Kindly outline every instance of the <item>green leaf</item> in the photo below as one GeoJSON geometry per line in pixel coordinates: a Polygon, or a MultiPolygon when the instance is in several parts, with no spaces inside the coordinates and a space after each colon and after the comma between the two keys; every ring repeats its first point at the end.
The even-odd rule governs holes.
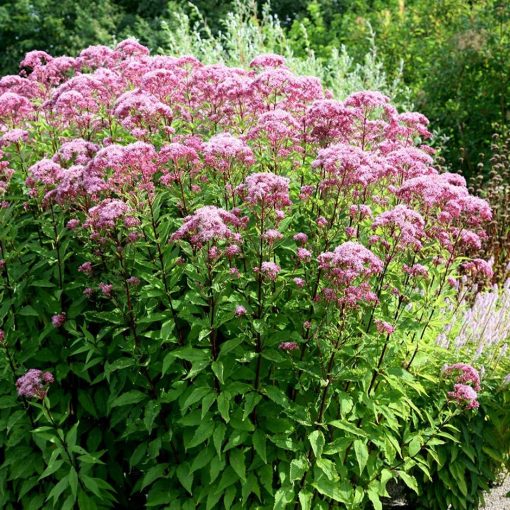
{"type": "Polygon", "coordinates": [[[163,360],[162,367],[162,375],[164,376],[169,369],[171,365],[172,365],[176,358],[173,352],[169,352],[164,358],[163,360]]]}
{"type": "Polygon", "coordinates": [[[203,399],[207,395],[214,392],[210,386],[203,387],[194,387],[189,395],[184,401],[181,407],[181,411],[184,412],[189,407],[195,403],[203,399]]]}
{"type": "Polygon", "coordinates": [[[65,489],[69,486],[69,477],[68,475],[63,478],[52,488],[47,497],[46,500],[53,499],[54,503],[56,504],[60,497],[60,496],[65,489]]]}
{"type": "Polygon", "coordinates": [[[92,493],[98,497],[102,497],[101,492],[96,479],[88,476],[84,474],[80,474],[80,478],[87,489],[91,491],[92,493]]]}
{"type": "Polygon", "coordinates": [[[87,493],[82,490],[80,490],[78,494],[78,504],[79,510],[96,510],[97,506],[93,499],[86,494],[87,493]]]}
{"type": "Polygon", "coordinates": [[[63,465],[64,461],[62,460],[55,460],[54,462],[50,463],[40,476],[39,480],[51,475],[57,471],[63,465]]]}
{"type": "Polygon", "coordinates": [[[224,370],[223,363],[217,360],[212,362],[211,367],[213,371],[213,372],[221,384],[224,384],[223,374],[224,370]]]}
{"type": "Polygon", "coordinates": [[[334,420],[328,424],[339,429],[343,430],[352,434],[359,437],[367,437],[367,434],[361,429],[357,427],[351,423],[345,420],[334,420]]]}
{"type": "Polygon", "coordinates": [[[334,481],[339,479],[335,464],[331,460],[319,458],[316,461],[317,467],[327,476],[329,480],[334,481]]]}
{"type": "Polygon", "coordinates": [[[421,437],[417,435],[418,436],[414,436],[412,440],[410,441],[408,449],[409,456],[413,457],[418,454],[418,453],[421,449],[421,437]]]}
{"type": "Polygon", "coordinates": [[[78,487],[78,475],[74,467],[72,465],[69,472],[69,483],[73,497],[74,500],[76,500],[78,487]]]}
{"type": "MultiPolygon", "coordinates": [[[[214,456],[211,461],[209,465],[209,470],[210,482],[213,483],[216,479],[218,476],[225,468],[226,463],[224,458],[222,458],[214,456]]],[[[233,472],[230,467],[228,468],[233,472]]]]}
{"type": "Polygon", "coordinates": [[[151,467],[146,473],[144,477],[142,482],[141,491],[151,484],[156,480],[164,475],[166,468],[166,464],[158,464],[151,467]]]}
{"type": "Polygon", "coordinates": [[[312,447],[313,452],[316,458],[321,458],[325,443],[325,439],[323,434],[320,430],[316,430],[309,434],[308,438],[312,447]]]}
{"type": "Polygon", "coordinates": [[[217,401],[218,411],[227,424],[230,420],[229,412],[231,395],[227,392],[222,392],[218,397],[217,401]]]}
{"type": "Polygon", "coordinates": [[[244,339],[231,339],[233,340],[228,340],[224,342],[221,344],[219,357],[221,358],[241,344],[242,344],[243,340],[244,339]]]}
{"type": "Polygon", "coordinates": [[[282,510],[286,508],[290,504],[294,501],[294,490],[290,487],[281,487],[276,493],[274,499],[274,503],[273,510],[282,510]]]}
{"type": "Polygon", "coordinates": [[[259,484],[257,478],[253,472],[250,472],[247,477],[247,483],[243,484],[241,489],[242,497],[242,508],[245,508],[247,506],[246,503],[248,498],[252,493],[256,495],[260,502],[260,489],[259,484]]]}
{"type": "Polygon", "coordinates": [[[289,408],[289,403],[287,397],[284,392],[280,389],[274,386],[267,386],[264,390],[268,398],[285,409],[289,408]]]}
{"type": "Polygon", "coordinates": [[[74,495],[70,495],[64,502],[60,510],[73,510],[75,501],[76,499],[74,495]]]}
{"type": "Polygon", "coordinates": [[[192,448],[197,446],[201,444],[207,440],[212,434],[213,436],[214,428],[213,423],[211,419],[207,420],[203,420],[197,429],[196,429],[192,439],[186,446],[188,448],[192,448]]]}
{"type": "Polygon", "coordinates": [[[141,442],[135,449],[131,456],[130,455],[129,464],[130,468],[137,465],[142,459],[145,455],[147,450],[147,445],[145,442],[141,442]]]}
{"type": "Polygon", "coordinates": [[[89,391],[82,390],[78,390],[78,400],[82,408],[94,417],[97,417],[97,412],[95,408],[94,401],[89,391]]]}
{"type": "Polygon", "coordinates": [[[266,449],[266,436],[263,430],[257,428],[252,435],[252,440],[254,448],[256,452],[265,464],[267,464],[266,449]]]}
{"type": "Polygon", "coordinates": [[[65,440],[68,447],[71,448],[75,446],[76,445],[77,435],[77,431],[79,423],[80,422],[76,422],[71,428],[67,434],[65,440]]]}
{"type": "Polygon", "coordinates": [[[303,477],[309,466],[307,459],[305,457],[301,457],[292,460],[290,464],[290,481],[293,482],[297,480],[301,480],[303,477]]]}
{"type": "Polygon", "coordinates": [[[225,510],[230,510],[230,509],[235,498],[236,494],[237,491],[235,486],[231,486],[225,491],[224,498],[224,506],[225,510]]]}
{"type": "Polygon", "coordinates": [[[217,423],[213,434],[213,442],[219,458],[221,458],[222,446],[226,431],[226,427],[223,423],[219,422],[221,423],[217,423]]]}
{"type": "Polygon", "coordinates": [[[327,478],[322,471],[317,471],[314,481],[311,485],[321,494],[338,502],[349,503],[353,492],[352,488],[349,482],[345,481],[332,481],[327,478]]]}
{"type": "Polygon", "coordinates": [[[369,455],[367,445],[363,441],[359,440],[355,440],[353,445],[355,453],[359,468],[359,473],[362,473],[367,463],[369,455]]]}
{"type": "Polygon", "coordinates": [[[403,471],[398,471],[398,475],[407,486],[419,495],[419,491],[417,482],[414,476],[409,475],[409,474],[403,471]]]}
{"type": "Polygon", "coordinates": [[[157,402],[152,400],[146,404],[144,416],[144,423],[145,427],[149,434],[151,434],[155,419],[156,419],[159,414],[161,409],[161,405],[157,402]]]}
{"type": "Polygon", "coordinates": [[[310,492],[305,490],[301,490],[298,495],[298,498],[301,506],[301,510],[311,510],[311,506],[313,497],[313,493],[310,492]]]}
{"type": "Polygon", "coordinates": [[[211,462],[214,455],[214,450],[213,452],[211,445],[207,448],[202,449],[195,457],[190,468],[190,473],[193,473],[198,470],[201,469],[211,462]]]}
{"type": "Polygon", "coordinates": [[[146,395],[142,392],[137,390],[131,390],[122,394],[113,400],[110,406],[110,408],[118,407],[126,405],[131,405],[139,403],[146,399],[146,395]]]}
{"type": "Polygon", "coordinates": [[[381,501],[377,492],[374,488],[370,488],[367,492],[368,497],[372,504],[374,508],[374,510],[382,510],[383,508],[381,501]]]}
{"type": "Polygon", "coordinates": [[[183,463],[178,466],[176,471],[176,475],[179,481],[186,490],[192,495],[193,475],[190,471],[189,467],[187,463],[183,463]]]}
{"type": "Polygon", "coordinates": [[[235,472],[243,482],[246,482],[246,477],[245,458],[244,453],[240,448],[235,448],[230,450],[229,459],[231,466],[235,472]]]}
{"type": "Polygon", "coordinates": [[[262,400],[262,396],[259,393],[255,392],[251,392],[246,395],[245,399],[245,403],[243,415],[243,420],[246,420],[258,403],[262,400]]]}

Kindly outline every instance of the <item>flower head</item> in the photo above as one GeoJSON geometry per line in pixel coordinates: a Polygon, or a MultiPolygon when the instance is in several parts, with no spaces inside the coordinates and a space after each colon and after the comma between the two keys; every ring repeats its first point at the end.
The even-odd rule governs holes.
{"type": "Polygon", "coordinates": [[[473,387],[475,391],[480,391],[480,377],[479,373],[475,368],[468,364],[462,363],[458,363],[445,367],[442,372],[444,376],[455,376],[455,382],[464,385],[469,385],[473,387]]]}
{"type": "Polygon", "coordinates": [[[279,348],[285,351],[291,351],[299,349],[299,345],[295,342],[283,342],[279,344],[279,348]]]}
{"type": "Polygon", "coordinates": [[[63,326],[66,320],[66,314],[67,313],[63,312],[59,314],[57,314],[52,316],[52,323],[55,328],[59,328],[63,326]]]}
{"type": "Polygon", "coordinates": [[[211,241],[216,242],[220,240],[225,240],[240,241],[240,235],[233,232],[230,227],[238,227],[241,223],[238,217],[232,213],[215,206],[205,206],[196,210],[195,213],[185,218],[183,225],[170,237],[173,241],[186,238],[194,245],[198,247],[211,241]]]}
{"type": "Polygon", "coordinates": [[[255,173],[250,175],[246,178],[245,183],[238,188],[241,193],[245,195],[246,202],[252,205],[261,205],[268,207],[282,208],[291,205],[291,201],[289,197],[289,178],[283,177],[270,173],[255,173]]]}
{"type": "Polygon", "coordinates": [[[467,410],[474,409],[479,407],[478,396],[477,392],[471,386],[463,384],[454,384],[454,390],[449,392],[448,393],[448,398],[456,402],[467,410]]]}
{"type": "Polygon", "coordinates": [[[381,272],[383,268],[381,260],[369,250],[357,242],[349,241],[337,247],[333,252],[325,252],[319,255],[318,260],[320,268],[324,270],[329,280],[340,285],[349,285],[355,280],[360,278],[364,279],[370,276],[381,272]]]}
{"type": "Polygon", "coordinates": [[[35,398],[43,400],[47,393],[49,384],[54,383],[54,376],[49,372],[43,372],[38,369],[30,369],[25,375],[17,379],[16,384],[17,390],[19,395],[29,398],[35,398]]]}
{"type": "Polygon", "coordinates": [[[276,263],[272,262],[269,262],[265,261],[267,262],[262,262],[262,264],[260,270],[263,275],[267,278],[272,281],[276,280],[277,276],[281,269],[276,263]]]}
{"type": "Polygon", "coordinates": [[[236,317],[240,317],[246,315],[247,312],[245,307],[241,305],[237,305],[235,311],[235,313],[236,317]]]}

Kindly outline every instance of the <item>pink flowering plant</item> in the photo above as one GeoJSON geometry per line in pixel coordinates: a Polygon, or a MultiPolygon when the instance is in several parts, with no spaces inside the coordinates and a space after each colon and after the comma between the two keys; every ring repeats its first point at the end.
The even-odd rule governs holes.
{"type": "Polygon", "coordinates": [[[14,500],[26,508],[224,508],[382,508],[390,479],[420,493],[415,473],[428,473],[455,417],[467,421],[476,411],[480,386],[464,369],[441,370],[433,341],[444,321],[443,302],[456,291],[449,283],[464,271],[490,273],[490,265],[476,257],[491,210],[487,202],[469,194],[463,177],[435,170],[426,119],[418,113],[399,113],[384,95],[366,90],[337,102],[316,78],[292,74],[279,55],[258,56],[248,69],[203,64],[193,57],[153,56],[135,40],[125,40],[114,49],[90,46],[74,59],[32,51],[21,64],[22,75],[0,79],[0,194],[2,373],[1,439],[7,461],[0,468],[0,501],[6,509],[14,500]]]}

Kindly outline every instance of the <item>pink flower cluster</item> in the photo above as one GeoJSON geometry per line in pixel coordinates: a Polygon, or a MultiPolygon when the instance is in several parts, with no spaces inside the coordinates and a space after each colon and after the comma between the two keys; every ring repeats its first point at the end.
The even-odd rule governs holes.
{"type": "Polygon", "coordinates": [[[463,407],[467,409],[474,409],[479,407],[478,396],[477,392],[481,390],[480,381],[480,376],[477,370],[469,364],[461,363],[457,363],[446,367],[443,370],[443,376],[454,376],[455,383],[453,391],[448,392],[448,398],[456,402],[463,407]]]}
{"type": "MultiPolygon", "coordinates": [[[[194,57],[151,56],[148,49],[130,38],[114,47],[92,46],[75,57],[54,57],[44,52],[30,52],[21,64],[22,75],[0,78],[0,195],[10,191],[20,154],[35,139],[38,148],[26,171],[26,207],[36,211],[46,208],[62,216],[66,236],[86,245],[91,259],[77,267],[83,281],[94,275],[107,281],[86,284],[85,296],[115,297],[111,275],[101,275],[102,265],[94,257],[107,254],[111,243],[118,254],[141,235],[147,243],[159,236],[174,243],[161,249],[176,252],[177,266],[194,259],[200,249],[210,273],[221,274],[233,290],[235,307],[234,315],[239,319],[255,308],[249,300],[255,286],[262,301],[266,291],[281,297],[281,288],[306,311],[315,300],[354,312],[362,304],[376,308],[380,300],[404,296],[407,285],[425,287],[435,280],[429,276],[430,261],[448,273],[445,277],[458,278],[459,256],[476,253],[484,241],[483,223],[492,217],[488,203],[469,194],[465,180],[457,174],[441,173],[434,167],[433,150],[423,143],[430,136],[427,119],[416,112],[399,113],[386,96],[376,91],[356,92],[342,101],[334,100],[316,78],[294,75],[280,55],[261,55],[253,59],[249,69],[204,64],[194,57]],[[383,281],[387,275],[403,285],[383,281]]],[[[471,371],[452,367],[450,374],[461,372],[457,380],[456,399],[471,404],[469,391],[478,391],[471,371]]],[[[467,259],[462,268],[465,273],[492,276],[489,262],[467,259]]],[[[127,269],[121,278],[130,293],[142,282],[127,269]]],[[[396,326],[377,318],[374,328],[382,335],[392,335],[396,326]]],[[[61,328],[67,317],[62,313],[52,317],[53,326],[61,328]]],[[[282,342],[281,350],[298,349],[295,342],[282,342]]],[[[390,316],[376,309],[373,317],[390,316]]],[[[143,245],[142,252],[152,252],[152,247],[143,245]]],[[[303,317],[306,329],[312,324],[303,317]]]]}
{"type": "Polygon", "coordinates": [[[239,241],[241,236],[230,229],[233,227],[239,227],[241,223],[238,217],[231,213],[215,206],[205,206],[196,210],[194,214],[185,218],[183,224],[171,237],[172,241],[188,238],[192,245],[199,247],[210,242],[216,242],[222,240],[239,241]]]}
{"type": "Polygon", "coordinates": [[[248,176],[245,181],[237,190],[243,194],[247,203],[253,205],[259,205],[263,207],[272,207],[278,209],[291,205],[291,201],[289,195],[289,187],[290,179],[286,177],[282,177],[271,173],[255,173],[248,176]]]}
{"type": "Polygon", "coordinates": [[[453,391],[448,392],[449,399],[455,401],[466,409],[475,409],[479,407],[478,396],[477,392],[471,386],[463,384],[455,384],[453,391]]]}
{"type": "Polygon", "coordinates": [[[50,384],[54,382],[54,378],[52,374],[46,371],[44,372],[38,369],[30,369],[25,375],[17,379],[16,383],[16,387],[19,395],[28,398],[36,398],[42,400],[46,395],[50,384]]]}
{"type": "Polygon", "coordinates": [[[455,382],[462,384],[468,384],[472,386],[476,390],[474,391],[479,391],[481,387],[480,384],[480,377],[479,373],[475,368],[468,364],[462,363],[458,363],[448,366],[443,369],[443,375],[448,376],[455,375],[455,382]]]}
{"type": "Polygon", "coordinates": [[[362,245],[356,242],[348,241],[339,246],[332,252],[324,252],[318,256],[319,267],[324,271],[330,281],[335,283],[340,286],[347,286],[358,279],[365,279],[382,271],[383,267],[381,260],[368,249],[362,245]]]}

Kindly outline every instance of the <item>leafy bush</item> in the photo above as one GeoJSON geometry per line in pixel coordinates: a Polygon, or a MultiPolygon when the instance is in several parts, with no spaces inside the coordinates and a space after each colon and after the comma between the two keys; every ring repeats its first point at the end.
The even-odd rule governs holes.
{"type": "Polygon", "coordinates": [[[419,497],[408,496],[415,507],[441,509],[446,503],[460,509],[477,509],[483,501],[482,494],[495,483],[503,465],[508,467],[510,458],[509,439],[509,418],[507,410],[509,396],[508,378],[503,377],[510,369],[507,353],[510,334],[508,315],[510,310],[510,280],[500,289],[496,284],[489,290],[477,292],[478,285],[472,286],[464,276],[457,298],[448,305],[453,315],[445,310],[446,315],[451,317],[436,341],[445,351],[439,354],[445,362],[453,363],[463,360],[480,367],[483,374],[483,392],[479,394],[480,407],[478,412],[466,420],[464,416],[451,422],[454,427],[449,432],[452,437],[438,451],[431,468],[431,481],[422,476],[420,480],[421,493],[419,497]]]}
{"type": "Polygon", "coordinates": [[[3,508],[119,508],[304,508],[381,508],[388,482],[395,478],[419,493],[416,472],[433,477],[439,449],[478,407],[479,375],[470,365],[454,364],[441,373],[442,360],[432,341],[443,326],[445,298],[453,296],[461,262],[465,271],[491,273],[490,265],[480,259],[466,260],[464,253],[478,249],[491,211],[486,202],[469,194],[462,176],[436,172],[427,145],[427,120],[418,113],[399,113],[380,92],[356,92],[342,102],[331,99],[316,78],[294,75],[279,55],[262,55],[251,61],[251,71],[201,63],[194,57],[153,57],[137,41],[125,40],[114,49],[90,46],[74,59],[32,51],[21,63],[27,77],[9,76],[0,79],[0,121],[2,126],[0,236],[2,289],[0,312],[2,361],[0,502],[3,508]]]}

